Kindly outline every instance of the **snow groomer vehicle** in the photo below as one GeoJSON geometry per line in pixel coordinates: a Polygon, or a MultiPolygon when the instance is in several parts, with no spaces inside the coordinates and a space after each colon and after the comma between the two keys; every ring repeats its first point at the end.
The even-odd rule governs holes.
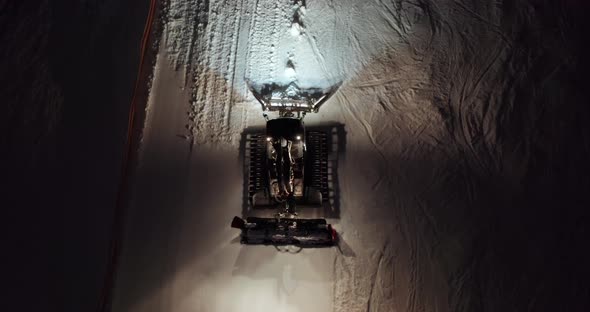
{"type": "Polygon", "coordinates": [[[261,105],[266,123],[265,132],[248,135],[247,146],[248,159],[245,172],[247,176],[248,204],[254,211],[272,211],[271,216],[249,216],[245,218],[235,217],[230,226],[241,230],[241,244],[252,244],[312,246],[331,246],[336,244],[338,237],[336,232],[324,218],[302,218],[299,213],[300,209],[321,211],[324,206],[328,204],[329,185],[328,150],[327,133],[320,131],[307,131],[303,120],[306,114],[318,112],[320,108],[333,94],[340,84],[328,89],[313,88],[301,89],[295,82],[285,86],[267,84],[257,88],[250,86],[251,92],[261,105]],[[269,114],[276,116],[271,118],[269,114]]]}

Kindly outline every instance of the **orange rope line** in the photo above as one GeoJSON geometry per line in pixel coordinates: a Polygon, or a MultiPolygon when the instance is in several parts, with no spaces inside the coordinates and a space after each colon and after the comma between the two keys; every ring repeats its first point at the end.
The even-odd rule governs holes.
{"type": "Polygon", "coordinates": [[[126,142],[123,153],[123,160],[121,170],[121,181],[117,192],[116,203],[112,227],[109,250],[109,261],[105,277],[97,311],[100,312],[106,312],[110,310],[111,306],[112,294],[114,289],[121,246],[121,242],[124,231],[124,223],[127,194],[129,180],[131,157],[134,152],[135,142],[134,129],[135,117],[138,105],[137,101],[142,82],[144,75],[143,69],[145,60],[145,55],[149,45],[152,26],[156,8],[156,0],[150,0],[150,6],[144,29],[141,44],[140,58],[136,80],[134,87],[128,115],[126,142]]]}

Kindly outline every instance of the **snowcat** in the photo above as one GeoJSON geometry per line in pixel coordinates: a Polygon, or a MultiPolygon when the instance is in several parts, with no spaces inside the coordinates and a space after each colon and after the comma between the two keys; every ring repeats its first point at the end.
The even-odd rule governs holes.
{"type": "Polygon", "coordinates": [[[248,175],[248,204],[255,210],[272,211],[272,215],[263,217],[249,216],[244,219],[236,216],[230,226],[241,230],[241,243],[248,244],[311,246],[333,246],[337,240],[337,233],[324,218],[299,218],[299,208],[320,210],[326,203],[329,192],[328,185],[328,157],[326,133],[319,131],[306,131],[303,120],[307,113],[318,112],[320,107],[338,88],[339,84],[329,89],[301,89],[294,82],[286,86],[271,84],[258,88],[250,87],[251,92],[262,106],[263,116],[266,120],[266,132],[248,137],[250,157],[246,174],[248,175]],[[266,112],[278,113],[278,117],[271,120],[266,112]]]}

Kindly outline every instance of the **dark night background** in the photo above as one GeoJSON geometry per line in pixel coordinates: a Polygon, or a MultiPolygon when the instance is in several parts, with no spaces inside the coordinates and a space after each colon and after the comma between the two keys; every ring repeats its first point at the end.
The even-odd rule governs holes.
{"type": "MultiPolygon", "coordinates": [[[[0,51],[1,201],[4,229],[2,255],[7,278],[3,284],[6,311],[91,311],[96,307],[107,262],[108,237],[114,210],[126,129],[128,108],[137,72],[140,41],[150,1],[78,0],[21,2],[0,0],[0,51]]],[[[526,311],[526,304],[516,304],[520,296],[533,295],[536,291],[553,294],[545,298],[547,311],[560,307],[567,311],[586,311],[590,306],[590,256],[588,238],[590,178],[590,102],[588,80],[590,51],[586,44],[590,35],[587,20],[588,5],[581,1],[536,1],[542,25],[549,31],[555,27],[553,14],[562,9],[569,18],[568,32],[563,34],[564,66],[557,71],[555,81],[545,93],[563,99],[559,107],[550,105],[531,129],[526,121],[533,108],[526,105],[514,113],[524,121],[513,120],[501,135],[516,140],[526,135],[535,139],[526,150],[534,154],[528,171],[524,196],[517,199],[519,211],[508,213],[510,220],[503,219],[502,206],[489,222],[499,224],[520,222],[525,235],[515,237],[514,241],[528,241],[528,248],[518,249],[519,244],[508,241],[483,242],[505,246],[505,251],[484,263],[504,275],[527,276],[504,286],[509,295],[503,298],[526,311]],[[515,273],[521,270],[530,270],[527,275],[515,273]]],[[[534,41],[543,38],[532,31],[522,34],[522,49],[543,47],[534,41]]],[[[536,76],[529,76],[530,83],[536,83],[536,76]]],[[[533,95],[522,92],[522,100],[533,95]]],[[[562,57],[548,53],[547,58],[562,57]]]]}
{"type": "Polygon", "coordinates": [[[150,1],[121,1],[113,0],[65,1],[0,1],[0,55],[2,150],[2,162],[3,223],[9,224],[4,235],[10,243],[3,246],[3,258],[9,262],[4,267],[10,278],[3,283],[10,304],[2,303],[7,311],[95,311],[107,260],[108,240],[121,168],[122,148],[124,144],[128,111],[138,66],[142,33],[150,1]]]}

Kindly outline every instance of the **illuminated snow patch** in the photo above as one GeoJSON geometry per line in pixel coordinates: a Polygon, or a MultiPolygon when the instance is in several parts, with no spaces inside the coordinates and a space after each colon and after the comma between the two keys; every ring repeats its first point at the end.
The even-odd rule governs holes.
{"type": "Polygon", "coordinates": [[[296,79],[297,74],[295,70],[296,69],[290,68],[292,67],[287,67],[285,70],[285,75],[286,79],[293,81],[296,79]]]}
{"type": "Polygon", "coordinates": [[[299,24],[295,23],[293,23],[291,27],[290,32],[293,37],[298,37],[296,38],[300,39],[300,35],[302,34],[302,29],[299,24]]]}

